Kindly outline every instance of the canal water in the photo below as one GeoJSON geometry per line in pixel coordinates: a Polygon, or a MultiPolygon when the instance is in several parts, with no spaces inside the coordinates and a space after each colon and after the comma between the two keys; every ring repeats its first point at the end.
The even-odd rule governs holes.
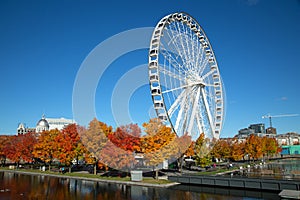
{"type": "Polygon", "coordinates": [[[266,164],[261,163],[257,164],[250,168],[245,168],[241,170],[237,171],[232,174],[226,174],[223,176],[235,176],[255,178],[264,178],[273,179],[294,180],[300,180],[300,159],[283,159],[275,161],[274,161],[270,163],[266,164]]]}
{"type": "Polygon", "coordinates": [[[211,200],[244,200],[267,199],[271,199],[273,200],[280,199],[277,193],[273,193],[254,191],[250,191],[219,188],[197,186],[179,185],[168,188],[147,187],[139,186],[133,186],[90,181],[79,180],[67,178],[59,178],[40,175],[28,175],[9,172],[0,172],[0,200],[16,200],[21,199],[44,200],[48,199],[51,200],[90,200],[94,199],[105,200],[167,200],[171,199],[190,200],[196,199],[211,200]]]}

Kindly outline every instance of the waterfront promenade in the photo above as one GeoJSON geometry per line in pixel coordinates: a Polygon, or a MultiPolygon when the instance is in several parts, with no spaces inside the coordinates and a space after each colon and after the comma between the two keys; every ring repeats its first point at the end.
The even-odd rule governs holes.
{"type": "Polygon", "coordinates": [[[37,171],[9,170],[0,168],[0,172],[14,173],[21,174],[39,176],[46,176],[60,178],[67,178],[81,180],[98,182],[102,182],[114,184],[137,185],[136,186],[152,187],[165,188],[180,184],[180,183],[175,182],[159,183],[149,183],[140,181],[120,180],[111,180],[103,178],[97,178],[77,176],[75,175],[79,173],[72,173],[72,176],[67,174],[61,174],[45,173],[37,171]]]}
{"type": "MultiPolygon", "coordinates": [[[[263,190],[276,191],[289,190],[293,190],[300,191],[300,180],[297,173],[295,175],[296,179],[275,177],[263,177],[262,175],[259,177],[245,177],[230,175],[241,170],[237,169],[229,169],[220,173],[216,173],[209,175],[200,174],[190,171],[186,173],[167,173],[166,179],[169,181],[155,181],[154,179],[150,178],[143,177],[143,181],[132,181],[128,176],[126,179],[120,178],[109,178],[87,174],[83,172],[76,172],[63,174],[54,172],[50,173],[37,170],[26,170],[10,169],[0,168],[0,172],[16,173],[21,174],[46,176],[62,178],[66,178],[90,181],[99,182],[103,182],[115,184],[135,185],[149,187],[156,187],[165,188],[180,184],[187,185],[197,185],[229,188],[244,189],[263,190]]],[[[292,165],[298,169],[299,159],[298,158],[296,163],[292,165]]],[[[292,158],[281,158],[279,160],[289,160],[292,158]]],[[[277,162],[270,162],[274,164],[280,163],[276,161],[277,162]]],[[[273,171],[271,170],[264,170],[267,171],[273,171]]]]}

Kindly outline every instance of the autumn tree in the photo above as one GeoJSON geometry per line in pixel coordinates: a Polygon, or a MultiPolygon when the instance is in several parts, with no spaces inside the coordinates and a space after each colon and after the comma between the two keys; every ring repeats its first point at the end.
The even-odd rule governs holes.
{"type": "Polygon", "coordinates": [[[17,163],[17,167],[19,164],[18,164],[21,160],[21,152],[18,152],[16,148],[16,146],[19,142],[20,144],[20,137],[18,138],[19,137],[15,135],[11,137],[9,141],[6,145],[3,150],[4,151],[7,158],[16,163],[17,163]]]}
{"type": "Polygon", "coordinates": [[[0,157],[1,165],[4,166],[6,162],[7,156],[7,152],[5,152],[5,147],[9,144],[11,139],[12,139],[13,136],[1,135],[0,138],[0,157]]]}
{"type": "MultiPolygon", "coordinates": [[[[57,151],[55,152],[55,156],[61,163],[65,163],[68,167],[69,166],[71,165],[73,160],[75,159],[78,161],[79,157],[83,155],[85,153],[85,149],[82,144],[79,137],[78,130],[80,127],[75,124],[71,124],[67,126],[56,136],[55,141],[57,144],[57,151]]],[[[69,171],[71,172],[71,170],[69,167],[69,171]]]]}
{"type": "Polygon", "coordinates": [[[256,135],[251,134],[246,140],[245,145],[245,155],[246,153],[249,157],[250,158],[254,159],[252,160],[262,157],[263,153],[263,146],[261,142],[261,139],[256,135]]]}
{"type": "MultiPolygon", "coordinates": [[[[85,163],[88,164],[95,165],[93,166],[101,170],[106,170],[104,171],[108,170],[108,166],[104,163],[98,160],[93,156],[95,155],[91,153],[86,150],[84,156],[85,163]]],[[[83,148],[85,148],[84,145],[83,148]]],[[[93,172],[96,173],[96,171],[93,172]]]]}
{"type": "Polygon", "coordinates": [[[151,166],[156,167],[156,176],[157,178],[158,171],[157,166],[161,163],[168,158],[169,158],[172,153],[172,149],[175,149],[172,147],[171,149],[170,145],[174,146],[174,143],[170,144],[172,142],[173,142],[176,136],[175,133],[173,133],[171,128],[163,124],[159,119],[155,118],[150,120],[148,123],[144,123],[143,125],[146,135],[141,138],[141,150],[144,154],[144,158],[147,165],[151,166]]]}
{"type": "Polygon", "coordinates": [[[219,159],[223,159],[227,160],[231,158],[232,152],[231,140],[225,139],[220,139],[216,141],[211,151],[211,155],[215,158],[219,159]]]}
{"type": "Polygon", "coordinates": [[[195,141],[191,141],[189,146],[185,153],[185,154],[187,157],[191,157],[195,156],[195,149],[194,151],[195,147],[195,141]]]}
{"type": "Polygon", "coordinates": [[[116,129],[116,131],[109,134],[108,135],[108,139],[116,146],[126,151],[135,152],[140,152],[141,150],[140,140],[141,134],[141,130],[137,124],[128,124],[130,125],[121,126],[116,129]]]}
{"type": "Polygon", "coordinates": [[[49,131],[44,131],[40,133],[37,144],[34,145],[34,147],[33,154],[35,158],[38,158],[45,163],[47,163],[49,166],[49,172],[51,168],[51,164],[56,155],[59,150],[59,148],[56,137],[60,134],[61,134],[59,130],[58,129],[54,129],[49,131]]]}
{"type": "Polygon", "coordinates": [[[112,127],[104,123],[99,121],[95,118],[89,123],[89,124],[88,128],[81,131],[79,132],[82,143],[85,147],[90,153],[90,157],[96,158],[95,159],[94,166],[95,166],[94,170],[94,174],[96,174],[96,166],[99,161],[106,164],[102,159],[102,151],[108,141],[108,135],[112,133],[112,127]]]}
{"type": "Polygon", "coordinates": [[[33,160],[33,148],[37,141],[34,133],[29,132],[21,135],[13,136],[12,137],[5,147],[4,150],[6,152],[7,158],[16,163],[17,163],[17,167],[18,166],[20,162],[32,162],[33,160]]]}
{"type": "Polygon", "coordinates": [[[174,144],[169,145],[167,145],[171,147],[170,149],[170,153],[169,158],[171,161],[177,160],[177,163],[179,167],[180,165],[180,170],[182,170],[183,164],[183,160],[184,156],[193,156],[194,154],[194,150],[192,149],[193,143],[191,137],[191,136],[186,133],[187,134],[185,134],[181,136],[180,137],[176,136],[174,141],[170,142],[174,144]]]}
{"type": "Polygon", "coordinates": [[[232,160],[236,161],[241,160],[244,158],[245,152],[245,142],[241,142],[236,139],[235,138],[232,142],[231,146],[232,150],[232,154],[231,156],[232,160]]]}
{"type": "Polygon", "coordinates": [[[145,153],[149,153],[150,152],[159,150],[164,146],[169,144],[175,138],[175,134],[173,133],[171,128],[163,124],[160,119],[156,118],[152,119],[150,119],[149,123],[144,123],[143,125],[146,135],[141,138],[141,151],[145,153]]]}
{"type": "Polygon", "coordinates": [[[116,169],[129,172],[129,170],[133,168],[135,163],[135,154],[134,152],[129,150],[125,150],[117,146],[110,141],[108,141],[105,146],[102,150],[101,152],[102,156],[101,157],[101,161],[108,165],[110,167],[114,169],[116,169]]]}

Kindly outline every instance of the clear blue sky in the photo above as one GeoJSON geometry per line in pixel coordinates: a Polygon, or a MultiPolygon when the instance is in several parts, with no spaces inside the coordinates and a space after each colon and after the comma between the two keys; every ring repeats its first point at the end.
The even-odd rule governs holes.
{"type": "MultiPolygon", "coordinates": [[[[3,0],[0,4],[0,108],[0,134],[15,134],[18,123],[23,121],[29,127],[34,127],[44,112],[47,117],[58,117],[73,118],[72,103],[72,92],[77,73],[82,63],[87,56],[99,43],[116,34],[130,29],[144,27],[154,27],[162,17],[173,12],[182,11],[187,12],[197,20],[204,29],[213,47],[226,90],[226,118],[221,137],[233,136],[242,128],[254,123],[265,123],[268,127],[268,120],[260,118],[266,114],[300,114],[300,95],[299,91],[300,81],[300,1],[294,0],[239,0],[223,1],[219,0],[160,1],[156,0],[146,1],[115,0],[107,1],[25,1],[3,0]]],[[[123,74],[139,65],[147,63],[147,51],[140,50],[123,56],[118,59],[107,69],[99,82],[96,93],[95,106],[98,119],[114,126],[111,110],[111,97],[114,86],[123,74]]],[[[140,124],[149,118],[148,111],[151,104],[151,99],[148,84],[137,90],[131,97],[129,108],[133,122],[140,124]]],[[[300,117],[273,118],[273,124],[281,134],[291,131],[300,133],[300,117]]],[[[150,41],[149,36],[144,39],[150,41]]]]}

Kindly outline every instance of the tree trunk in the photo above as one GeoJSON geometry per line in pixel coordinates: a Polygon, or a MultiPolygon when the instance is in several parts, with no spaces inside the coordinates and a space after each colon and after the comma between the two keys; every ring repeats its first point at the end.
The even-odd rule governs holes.
{"type": "Polygon", "coordinates": [[[180,161],[180,173],[182,173],[183,167],[183,156],[181,156],[180,161]]]}
{"type": "Polygon", "coordinates": [[[156,168],[155,171],[155,179],[158,180],[158,170],[160,169],[156,168]]]}

